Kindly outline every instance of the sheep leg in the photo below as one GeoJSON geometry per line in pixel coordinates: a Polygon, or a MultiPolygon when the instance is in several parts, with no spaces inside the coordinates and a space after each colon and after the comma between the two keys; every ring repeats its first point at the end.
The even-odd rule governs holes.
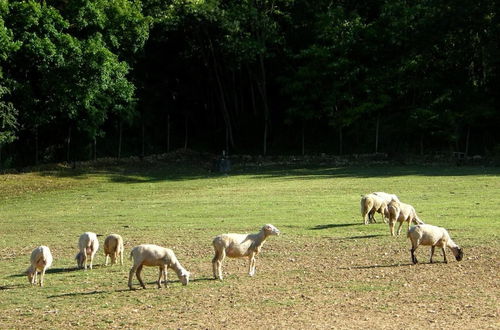
{"type": "Polygon", "coordinates": [[[107,253],[105,256],[105,266],[109,265],[108,264],[109,255],[107,253]]]}
{"type": "Polygon", "coordinates": [[[84,268],[86,271],[87,267],[87,257],[86,248],[83,253],[84,259],[84,268]]]}
{"type": "Polygon", "coordinates": [[[143,266],[144,265],[140,265],[139,267],[138,265],[136,272],[136,276],[141,285],[143,289],[146,289],[146,287],[141,277],[141,273],[143,266]]]}
{"type": "Polygon", "coordinates": [[[399,237],[401,230],[401,229],[403,222],[399,222],[399,224],[397,234],[399,237]]]}
{"type": "Polygon", "coordinates": [[[213,270],[215,279],[223,280],[222,271],[222,264],[226,254],[224,249],[220,250],[222,251],[216,251],[216,253],[213,259],[213,270]]]}
{"type": "Polygon", "coordinates": [[[120,254],[120,263],[122,267],[123,265],[123,251],[122,251],[118,254],[120,254]]]}
{"type": "Polygon", "coordinates": [[[94,252],[92,252],[90,256],[90,268],[92,271],[93,267],[93,262],[94,252]]]}
{"type": "Polygon", "coordinates": [[[136,265],[134,264],[131,269],[129,273],[128,286],[131,291],[132,289],[132,284],[133,274],[135,273],[136,269],[136,265]]]}
{"type": "Polygon", "coordinates": [[[159,275],[157,283],[159,289],[160,287],[161,289],[161,279],[163,274],[164,268],[164,266],[159,266],[159,275]]]}
{"type": "Polygon", "coordinates": [[[394,229],[395,225],[394,220],[393,222],[390,218],[389,222],[390,232],[392,236],[395,236],[394,229]]]}
{"type": "Polygon", "coordinates": [[[433,263],[433,257],[435,250],[435,246],[431,246],[431,250],[430,263],[433,263]]]}
{"type": "Polygon", "coordinates": [[[414,248],[412,244],[412,247],[410,251],[411,252],[411,256],[413,264],[417,264],[418,262],[418,261],[415,255],[415,252],[418,246],[418,243],[414,248]]]}
{"type": "Polygon", "coordinates": [[[444,259],[444,262],[447,263],[448,263],[446,256],[445,248],[443,247],[442,246],[442,251],[444,259]]]}
{"type": "Polygon", "coordinates": [[[255,274],[255,266],[256,262],[255,253],[252,253],[249,257],[249,273],[247,273],[251,276],[254,276],[255,274]]]}
{"type": "Polygon", "coordinates": [[[36,268],[32,279],[32,285],[36,285],[37,281],[37,271],[36,268]]]}
{"type": "Polygon", "coordinates": [[[43,268],[40,274],[40,284],[39,282],[40,287],[43,287],[44,280],[45,270],[47,269],[43,268]]]}

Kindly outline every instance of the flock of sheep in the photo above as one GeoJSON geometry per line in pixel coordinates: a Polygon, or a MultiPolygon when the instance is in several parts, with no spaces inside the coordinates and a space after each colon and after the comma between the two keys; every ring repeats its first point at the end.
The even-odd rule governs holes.
{"type": "MultiPolygon", "coordinates": [[[[212,261],[214,278],[222,280],[222,262],[226,256],[231,258],[248,257],[249,261],[248,273],[252,277],[255,273],[255,258],[259,253],[264,242],[270,235],[279,235],[280,231],[274,226],[266,223],[257,234],[223,234],[216,236],[213,240],[215,255],[212,261]]],[[[154,266],[159,267],[158,288],[161,288],[162,280],[166,283],[167,279],[167,268],[173,269],[184,286],[189,283],[190,274],[181,264],[171,249],[151,244],[143,244],[135,247],[131,250],[130,257],[134,261],[129,273],[128,285],[131,290],[134,272],[140,284],[144,289],[145,285],[141,277],[142,266],[154,266]]],[[[38,284],[43,287],[45,271],[52,266],[53,258],[49,248],[45,246],[39,246],[32,251],[30,260],[31,264],[26,272],[29,282],[34,285],[37,283],[37,273],[40,273],[38,284]]],[[[78,245],[79,251],[75,258],[77,262],[78,268],[92,269],[94,256],[99,248],[99,242],[96,234],[92,232],[85,232],[79,238],[78,245]]],[[[123,238],[116,234],[111,234],[104,240],[105,266],[107,266],[109,258],[111,258],[111,264],[116,264],[118,257],[122,266],[124,250],[123,238]]]]}
{"type": "Polygon", "coordinates": [[[410,252],[412,261],[415,265],[418,261],[414,253],[419,245],[431,246],[431,251],[430,262],[433,262],[434,251],[436,246],[441,248],[445,262],[447,262],[445,248],[447,247],[451,250],[457,261],[463,260],[463,251],[450,237],[446,229],[423,223],[416,214],[414,207],[408,204],[401,202],[396,195],[383,192],[375,192],[362,196],[361,201],[361,213],[365,224],[372,222],[376,222],[374,216],[375,212],[381,213],[384,223],[388,218],[391,235],[394,236],[394,227],[396,222],[399,222],[398,233],[399,236],[403,222],[407,222],[408,229],[407,236],[410,240],[412,245],[410,252]],[[412,222],[417,225],[410,228],[412,222]]]}
{"type": "MultiPolygon", "coordinates": [[[[447,263],[445,248],[449,248],[458,262],[463,259],[463,251],[450,237],[447,231],[443,228],[425,224],[418,217],[415,210],[411,205],[402,203],[396,195],[380,192],[375,192],[361,197],[361,211],[364,223],[376,222],[374,216],[375,212],[381,213],[384,223],[388,218],[391,235],[394,235],[394,224],[399,221],[398,234],[399,236],[403,222],[407,222],[408,226],[407,236],[411,241],[411,258],[414,265],[418,262],[414,253],[419,245],[431,246],[431,264],[436,245],[442,249],[444,259],[447,263]],[[417,225],[410,228],[412,221],[417,225]]],[[[213,274],[215,279],[223,280],[222,263],[226,256],[232,258],[249,257],[248,274],[252,277],[255,273],[255,258],[259,253],[264,242],[269,236],[281,234],[279,230],[271,224],[266,224],[256,234],[222,234],[215,237],[212,242],[216,254],[212,260],[213,274]]],[[[128,285],[131,290],[134,272],[142,288],[146,288],[140,274],[144,266],[154,266],[159,267],[159,274],[157,282],[158,288],[161,288],[162,280],[166,283],[167,279],[167,268],[173,269],[184,286],[189,283],[190,274],[181,264],[171,249],[151,244],[143,244],[135,247],[131,250],[130,257],[134,261],[129,273],[128,285]]],[[[31,258],[31,265],[26,271],[29,282],[33,285],[37,283],[37,273],[40,272],[39,285],[43,286],[44,273],[51,265],[53,260],[50,250],[47,246],[39,246],[32,251],[31,258]]],[[[78,245],[79,251],[75,258],[79,268],[92,269],[93,259],[99,247],[99,243],[96,233],[86,232],[79,237],[78,245]]],[[[116,264],[118,257],[122,266],[123,260],[124,247],[122,236],[115,234],[111,234],[104,239],[105,266],[111,257],[111,264],[116,264]]]]}

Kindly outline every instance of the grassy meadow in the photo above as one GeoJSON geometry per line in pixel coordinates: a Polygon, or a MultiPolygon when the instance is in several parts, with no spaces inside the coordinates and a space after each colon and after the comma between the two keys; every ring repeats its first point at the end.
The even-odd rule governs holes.
{"type": "Polygon", "coordinates": [[[419,326],[473,328],[499,328],[500,214],[500,169],[479,167],[406,167],[384,166],[342,168],[321,167],[305,168],[236,168],[227,176],[215,175],[194,167],[154,163],[143,167],[136,165],[98,167],[78,170],[62,169],[28,173],[0,175],[0,328],[122,327],[129,328],[301,328],[327,327],[352,328],[366,327],[401,328],[413,323],[419,326]],[[402,201],[413,205],[424,222],[446,227],[455,242],[464,248],[465,258],[459,264],[448,250],[449,264],[442,263],[441,251],[436,250],[435,263],[429,264],[429,247],[417,249],[420,265],[410,265],[409,243],[404,230],[400,237],[390,237],[388,227],[376,214],[377,224],[363,225],[359,208],[360,195],[375,191],[396,193],[402,201]],[[212,280],[212,240],[216,234],[227,232],[257,232],[265,223],[272,223],[282,231],[282,235],[269,238],[257,259],[257,271],[254,277],[247,276],[247,259],[226,259],[224,263],[225,281],[212,280]],[[172,248],[183,266],[194,274],[187,287],[182,287],[174,272],[170,270],[168,288],[156,289],[157,268],[144,268],[143,277],[148,287],[143,291],[134,277],[135,291],[128,290],[127,281],[131,262],[128,257],[131,247],[144,243],[152,243],[172,248]],[[31,287],[23,273],[29,265],[29,256],[33,248],[40,245],[49,245],[55,261],[45,277],[45,287],[31,287]],[[85,271],[75,269],[78,236],[87,230],[102,234],[94,269],[85,271]],[[121,234],[125,242],[125,264],[105,267],[102,246],[105,236],[111,233],[121,234]]]}

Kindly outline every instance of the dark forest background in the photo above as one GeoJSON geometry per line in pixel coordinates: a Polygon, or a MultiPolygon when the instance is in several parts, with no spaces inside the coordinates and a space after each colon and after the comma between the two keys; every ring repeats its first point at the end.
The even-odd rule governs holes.
{"type": "Polygon", "coordinates": [[[84,160],[106,156],[119,157],[167,152],[175,149],[186,148],[217,153],[226,150],[231,154],[333,154],[376,153],[425,155],[458,152],[488,156],[500,154],[499,68],[500,60],[500,26],[498,1],[424,0],[316,0],[206,0],[66,0],[22,1],[0,0],[0,165],[5,168],[46,162],[84,160]]]}

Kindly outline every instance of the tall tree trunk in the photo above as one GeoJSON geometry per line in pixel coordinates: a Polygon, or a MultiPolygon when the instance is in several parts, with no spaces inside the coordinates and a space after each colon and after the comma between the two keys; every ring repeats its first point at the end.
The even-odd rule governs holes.
{"type": "Polygon", "coordinates": [[[425,134],[421,133],[420,140],[420,155],[423,156],[424,154],[424,135],[425,134]]]}
{"type": "Polygon", "coordinates": [[[263,55],[260,53],[259,58],[259,65],[261,73],[261,80],[258,84],[258,88],[263,102],[264,115],[263,150],[263,155],[267,155],[267,145],[269,126],[269,110],[267,98],[266,74],[263,55]]]}
{"type": "MultiPolygon", "coordinates": [[[[213,71],[216,79],[217,85],[219,91],[219,95],[221,103],[222,111],[223,116],[227,132],[227,134],[231,147],[234,147],[234,142],[230,117],[226,102],[226,98],[222,82],[219,73],[219,67],[213,47],[211,40],[209,38],[210,50],[212,55],[213,65],[213,71]]],[[[228,151],[228,147],[226,145],[226,151],[228,151]]]]}
{"type": "Polygon", "coordinates": [[[185,128],[184,145],[184,150],[186,150],[188,145],[188,118],[186,114],[185,116],[185,128]]]}
{"type": "Polygon", "coordinates": [[[71,137],[71,126],[68,127],[67,145],[67,163],[71,162],[70,161],[70,153],[71,137]]]}
{"type": "Polygon", "coordinates": [[[468,156],[469,150],[470,133],[470,126],[468,126],[467,131],[466,139],[465,150],[465,156],[468,156]]]}
{"type": "Polygon", "coordinates": [[[170,114],[167,114],[167,121],[166,125],[167,131],[167,153],[170,152],[170,114]]]}
{"type": "Polygon", "coordinates": [[[97,140],[96,136],[94,136],[93,141],[93,160],[96,161],[97,159],[97,140]]]}
{"type": "Polygon", "coordinates": [[[39,157],[38,159],[39,151],[38,153],[39,145],[38,132],[38,128],[39,127],[35,126],[35,159],[35,165],[38,165],[39,157]]]}
{"type": "Polygon", "coordinates": [[[377,114],[376,127],[375,145],[375,153],[378,153],[379,135],[379,130],[380,118],[380,114],[377,114]]]}
{"type": "Polygon", "coordinates": [[[302,125],[301,134],[302,153],[302,156],[306,155],[305,154],[305,124],[303,121],[302,125]]]}
{"type": "Polygon", "coordinates": [[[342,155],[343,153],[343,129],[341,125],[339,128],[339,155],[342,155]]]}
{"type": "Polygon", "coordinates": [[[122,135],[123,125],[122,120],[120,120],[119,125],[119,133],[118,150],[118,159],[122,158],[121,157],[122,145],[122,135]]]}
{"type": "Polygon", "coordinates": [[[141,158],[144,158],[145,154],[145,129],[144,118],[141,123],[141,158]]]}

